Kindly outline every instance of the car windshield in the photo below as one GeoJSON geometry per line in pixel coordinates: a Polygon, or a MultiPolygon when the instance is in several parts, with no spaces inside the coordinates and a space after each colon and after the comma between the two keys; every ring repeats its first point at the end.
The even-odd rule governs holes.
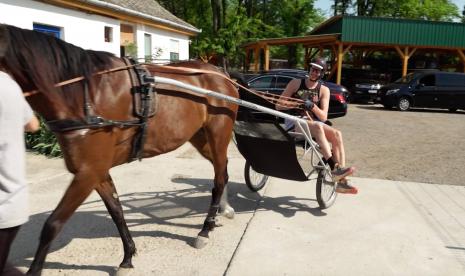
{"type": "Polygon", "coordinates": [[[393,83],[397,83],[404,84],[406,83],[410,83],[414,78],[417,74],[413,73],[410,73],[405,76],[401,78],[400,78],[393,83]]]}

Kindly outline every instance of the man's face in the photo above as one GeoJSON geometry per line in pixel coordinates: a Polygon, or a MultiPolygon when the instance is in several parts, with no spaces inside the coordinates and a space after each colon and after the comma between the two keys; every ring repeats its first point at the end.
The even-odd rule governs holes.
{"type": "Polygon", "coordinates": [[[315,67],[311,67],[310,69],[309,76],[310,80],[313,81],[317,81],[320,77],[321,73],[321,69],[315,67]]]}

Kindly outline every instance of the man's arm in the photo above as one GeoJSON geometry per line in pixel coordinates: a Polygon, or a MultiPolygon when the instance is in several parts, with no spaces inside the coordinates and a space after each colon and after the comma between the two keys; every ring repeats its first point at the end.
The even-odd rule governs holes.
{"type": "Polygon", "coordinates": [[[297,79],[294,79],[289,82],[284,91],[281,95],[276,105],[276,109],[279,110],[285,110],[298,107],[298,103],[288,101],[286,98],[292,97],[292,96],[297,90],[300,85],[301,80],[297,79]]]}
{"type": "Polygon", "coordinates": [[[39,121],[35,115],[33,115],[31,119],[25,124],[24,129],[27,132],[34,132],[40,129],[40,125],[39,121]]]}
{"type": "Polygon", "coordinates": [[[314,115],[322,121],[325,122],[328,118],[328,111],[329,105],[330,93],[329,88],[323,85],[321,85],[320,90],[321,93],[320,106],[314,105],[311,111],[314,115]]]}

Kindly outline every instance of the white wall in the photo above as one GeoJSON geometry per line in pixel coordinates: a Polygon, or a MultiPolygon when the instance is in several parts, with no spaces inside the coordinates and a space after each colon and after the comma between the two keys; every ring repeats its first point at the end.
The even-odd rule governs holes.
{"type": "MultiPolygon", "coordinates": [[[[116,19],[77,11],[63,8],[39,2],[28,0],[0,0],[0,23],[5,23],[27,29],[33,29],[33,23],[56,26],[62,28],[62,39],[85,49],[89,49],[107,51],[113,53],[118,56],[120,55],[120,23],[131,24],[128,22],[122,22],[116,19]],[[104,42],[104,27],[108,26],[113,28],[113,42],[104,42]]],[[[158,47],[162,49],[162,55],[158,58],[165,59],[169,59],[170,55],[170,39],[175,39],[179,41],[179,60],[189,59],[189,38],[188,36],[157,29],[139,24],[132,24],[135,28],[136,36],[136,41],[138,48],[138,58],[144,58],[144,33],[149,33],[152,37],[152,48],[158,47]]],[[[152,52],[155,53],[153,48],[152,52]]]]}
{"type": "MultiPolygon", "coordinates": [[[[171,39],[179,41],[179,60],[185,60],[189,59],[189,37],[185,35],[170,32],[142,25],[137,25],[137,38],[138,52],[138,58],[144,58],[144,34],[146,33],[151,34],[152,38],[152,48],[157,48],[161,48],[162,51],[160,56],[156,59],[169,60],[170,56],[170,41],[171,39]]],[[[152,52],[155,53],[156,51],[152,49],[152,52]]]]}

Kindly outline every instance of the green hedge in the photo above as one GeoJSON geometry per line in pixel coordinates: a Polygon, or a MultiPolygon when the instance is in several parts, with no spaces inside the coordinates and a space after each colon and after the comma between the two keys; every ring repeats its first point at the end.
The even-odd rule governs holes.
{"type": "Polygon", "coordinates": [[[61,157],[62,155],[60,147],[54,134],[50,131],[48,129],[40,117],[40,130],[34,133],[26,133],[25,136],[26,144],[26,148],[41,154],[52,157],[61,157]]]}

